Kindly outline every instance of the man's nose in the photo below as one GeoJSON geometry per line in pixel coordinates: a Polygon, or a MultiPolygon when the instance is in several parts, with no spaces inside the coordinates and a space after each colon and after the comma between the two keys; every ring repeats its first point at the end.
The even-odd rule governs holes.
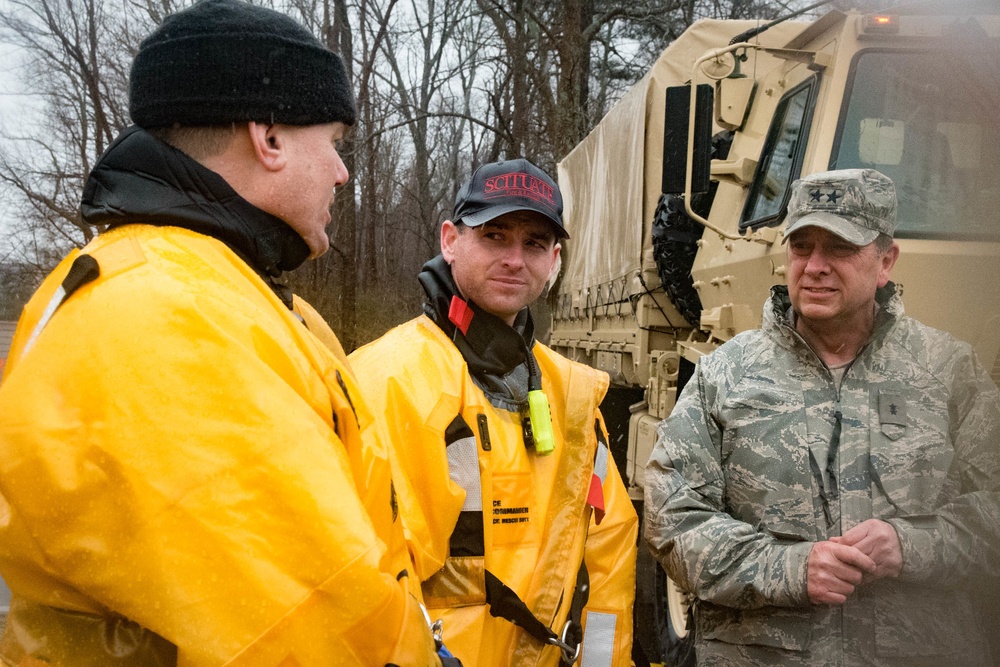
{"type": "Polygon", "coordinates": [[[345,184],[349,178],[349,172],[338,152],[335,163],[334,168],[336,176],[335,187],[339,187],[345,184]]]}
{"type": "Polygon", "coordinates": [[[810,254],[805,268],[806,272],[812,274],[828,273],[830,271],[828,258],[823,248],[817,245],[810,254]]]}
{"type": "Polygon", "coordinates": [[[505,265],[517,268],[524,265],[524,251],[520,243],[510,243],[504,250],[504,255],[503,260],[505,265]]]}

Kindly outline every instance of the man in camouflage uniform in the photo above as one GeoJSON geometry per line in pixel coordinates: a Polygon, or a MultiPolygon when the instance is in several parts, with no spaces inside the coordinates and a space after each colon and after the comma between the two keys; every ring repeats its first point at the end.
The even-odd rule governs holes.
{"type": "Polygon", "coordinates": [[[892,182],[875,170],[841,170],[810,176],[793,184],[786,229],[788,286],[775,286],[765,307],[761,329],[742,333],[700,361],[670,418],[662,423],[646,474],[645,533],[651,548],[675,582],[695,595],[696,651],[699,665],[992,665],[983,621],[970,604],[970,591],[985,578],[1000,575],[1000,395],[969,345],[907,317],[889,275],[900,250],[894,242],[896,200],[892,182]]]}

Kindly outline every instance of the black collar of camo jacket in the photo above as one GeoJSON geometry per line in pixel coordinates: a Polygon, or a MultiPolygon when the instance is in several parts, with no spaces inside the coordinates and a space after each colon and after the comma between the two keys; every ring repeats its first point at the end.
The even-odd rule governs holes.
{"type": "Polygon", "coordinates": [[[280,219],[256,207],[242,197],[219,175],[140,128],[133,126],[122,133],[101,157],[85,184],[81,206],[82,217],[88,224],[112,227],[135,223],[183,228],[218,239],[235,252],[274,289],[286,303],[290,303],[290,292],[286,286],[273,282],[282,272],[295,269],[307,259],[311,250],[298,233],[280,219]]]}
{"type": "Polygon", "coordinates": [[[518,316],[515,329],[499,318],[483,310],[472,301],[464,301],[454,281],[450,267],[440,255],[424,264],[418,278],[428,298],[424,305],[425,312],[451,339],[466,361],[471,374],[503,377],[527,361],[529,350],[533,345],[533,321],[527,307],[518,316]],[[464,333],[449,317],[453,297],[462,300],[472,314],[464,333]]]}

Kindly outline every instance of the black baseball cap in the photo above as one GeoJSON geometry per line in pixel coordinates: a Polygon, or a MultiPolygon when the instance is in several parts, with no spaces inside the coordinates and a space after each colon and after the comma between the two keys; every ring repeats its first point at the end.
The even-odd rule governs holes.
{"type": "Polygon", "coordinates": [[[558,185],[543,171],[524,158],[485,164],[476,169],[469,180],[465,182],[457,194],[452,222],[460,222],[470,227],[477,227],[502,215],[518,211],[529,211],[538,213],[551,223],[557,239],[569,238],[562,221],[563,202],[558,185]]]}

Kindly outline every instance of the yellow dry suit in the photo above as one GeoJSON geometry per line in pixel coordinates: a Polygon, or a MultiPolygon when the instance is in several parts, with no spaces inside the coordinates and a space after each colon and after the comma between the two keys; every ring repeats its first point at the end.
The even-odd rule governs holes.
{"type": "MultiPolygon", "coordinates": [[[[421,315],[350,355],[369,405],[387,431],[407,537],[431,617],[442,620],[449,649],[467,666],[556,665],[573,659],[579,635],[569,621],[578,619],[584,630],[578,658],[588,665],[630,665],[637,517],[608,449],[606,433],[598,406],[608,387],[608,375],[569,360],[530,340],[551,412],[555,451],[543,456],[526,444],[526,416],[494,396],[488,385],[474,380],[459,344],[471,357],[466,336],[451,325],[451,338],[434,319],[421,315]]],[[[515,330],[469,303],[473,317],[468,339],[472,339],[478,322],[506,328],[501,358],[510,351],[515,330]]],[[[427,290],[427,267],[454,290],[447,268],[439,258],[429,263],[421,277],[427,290]]],[[[435,308],[433,298],[427,312],[437,316],[446,306],[435,308]]],[[[497,341],[499,328],[488,336],[497,341]]]]}
{"type": "MultiPolygon", "coordinates": [[[[434,645],[416,598],[407,591],[408,559],[387,455],[374,440],[363,446],[360,432],[372,425],[347,362],[319,340],[336,338],[307,305],[298,303],[298,316],[247,262],[220,239],[174,226],[127,224],[127,219],[65,259],[41,286],[22,316],[0,388],[0,569],[15,598],[0,645],[0,664],[79,667],[397,665],[437,665],[434,645]]],[[[141,134],[139,149],[149,150],[150,135],[141,134]]],[[[182,176],[202,168],[188,160],[182,176]]],[[[210,188],[224,188],[205,169],[210,188]]],[[[173,151],[162,162],[181,160],[173,151]]],[[[149,159],[147,172],[160,163],[149,159]]]]}

